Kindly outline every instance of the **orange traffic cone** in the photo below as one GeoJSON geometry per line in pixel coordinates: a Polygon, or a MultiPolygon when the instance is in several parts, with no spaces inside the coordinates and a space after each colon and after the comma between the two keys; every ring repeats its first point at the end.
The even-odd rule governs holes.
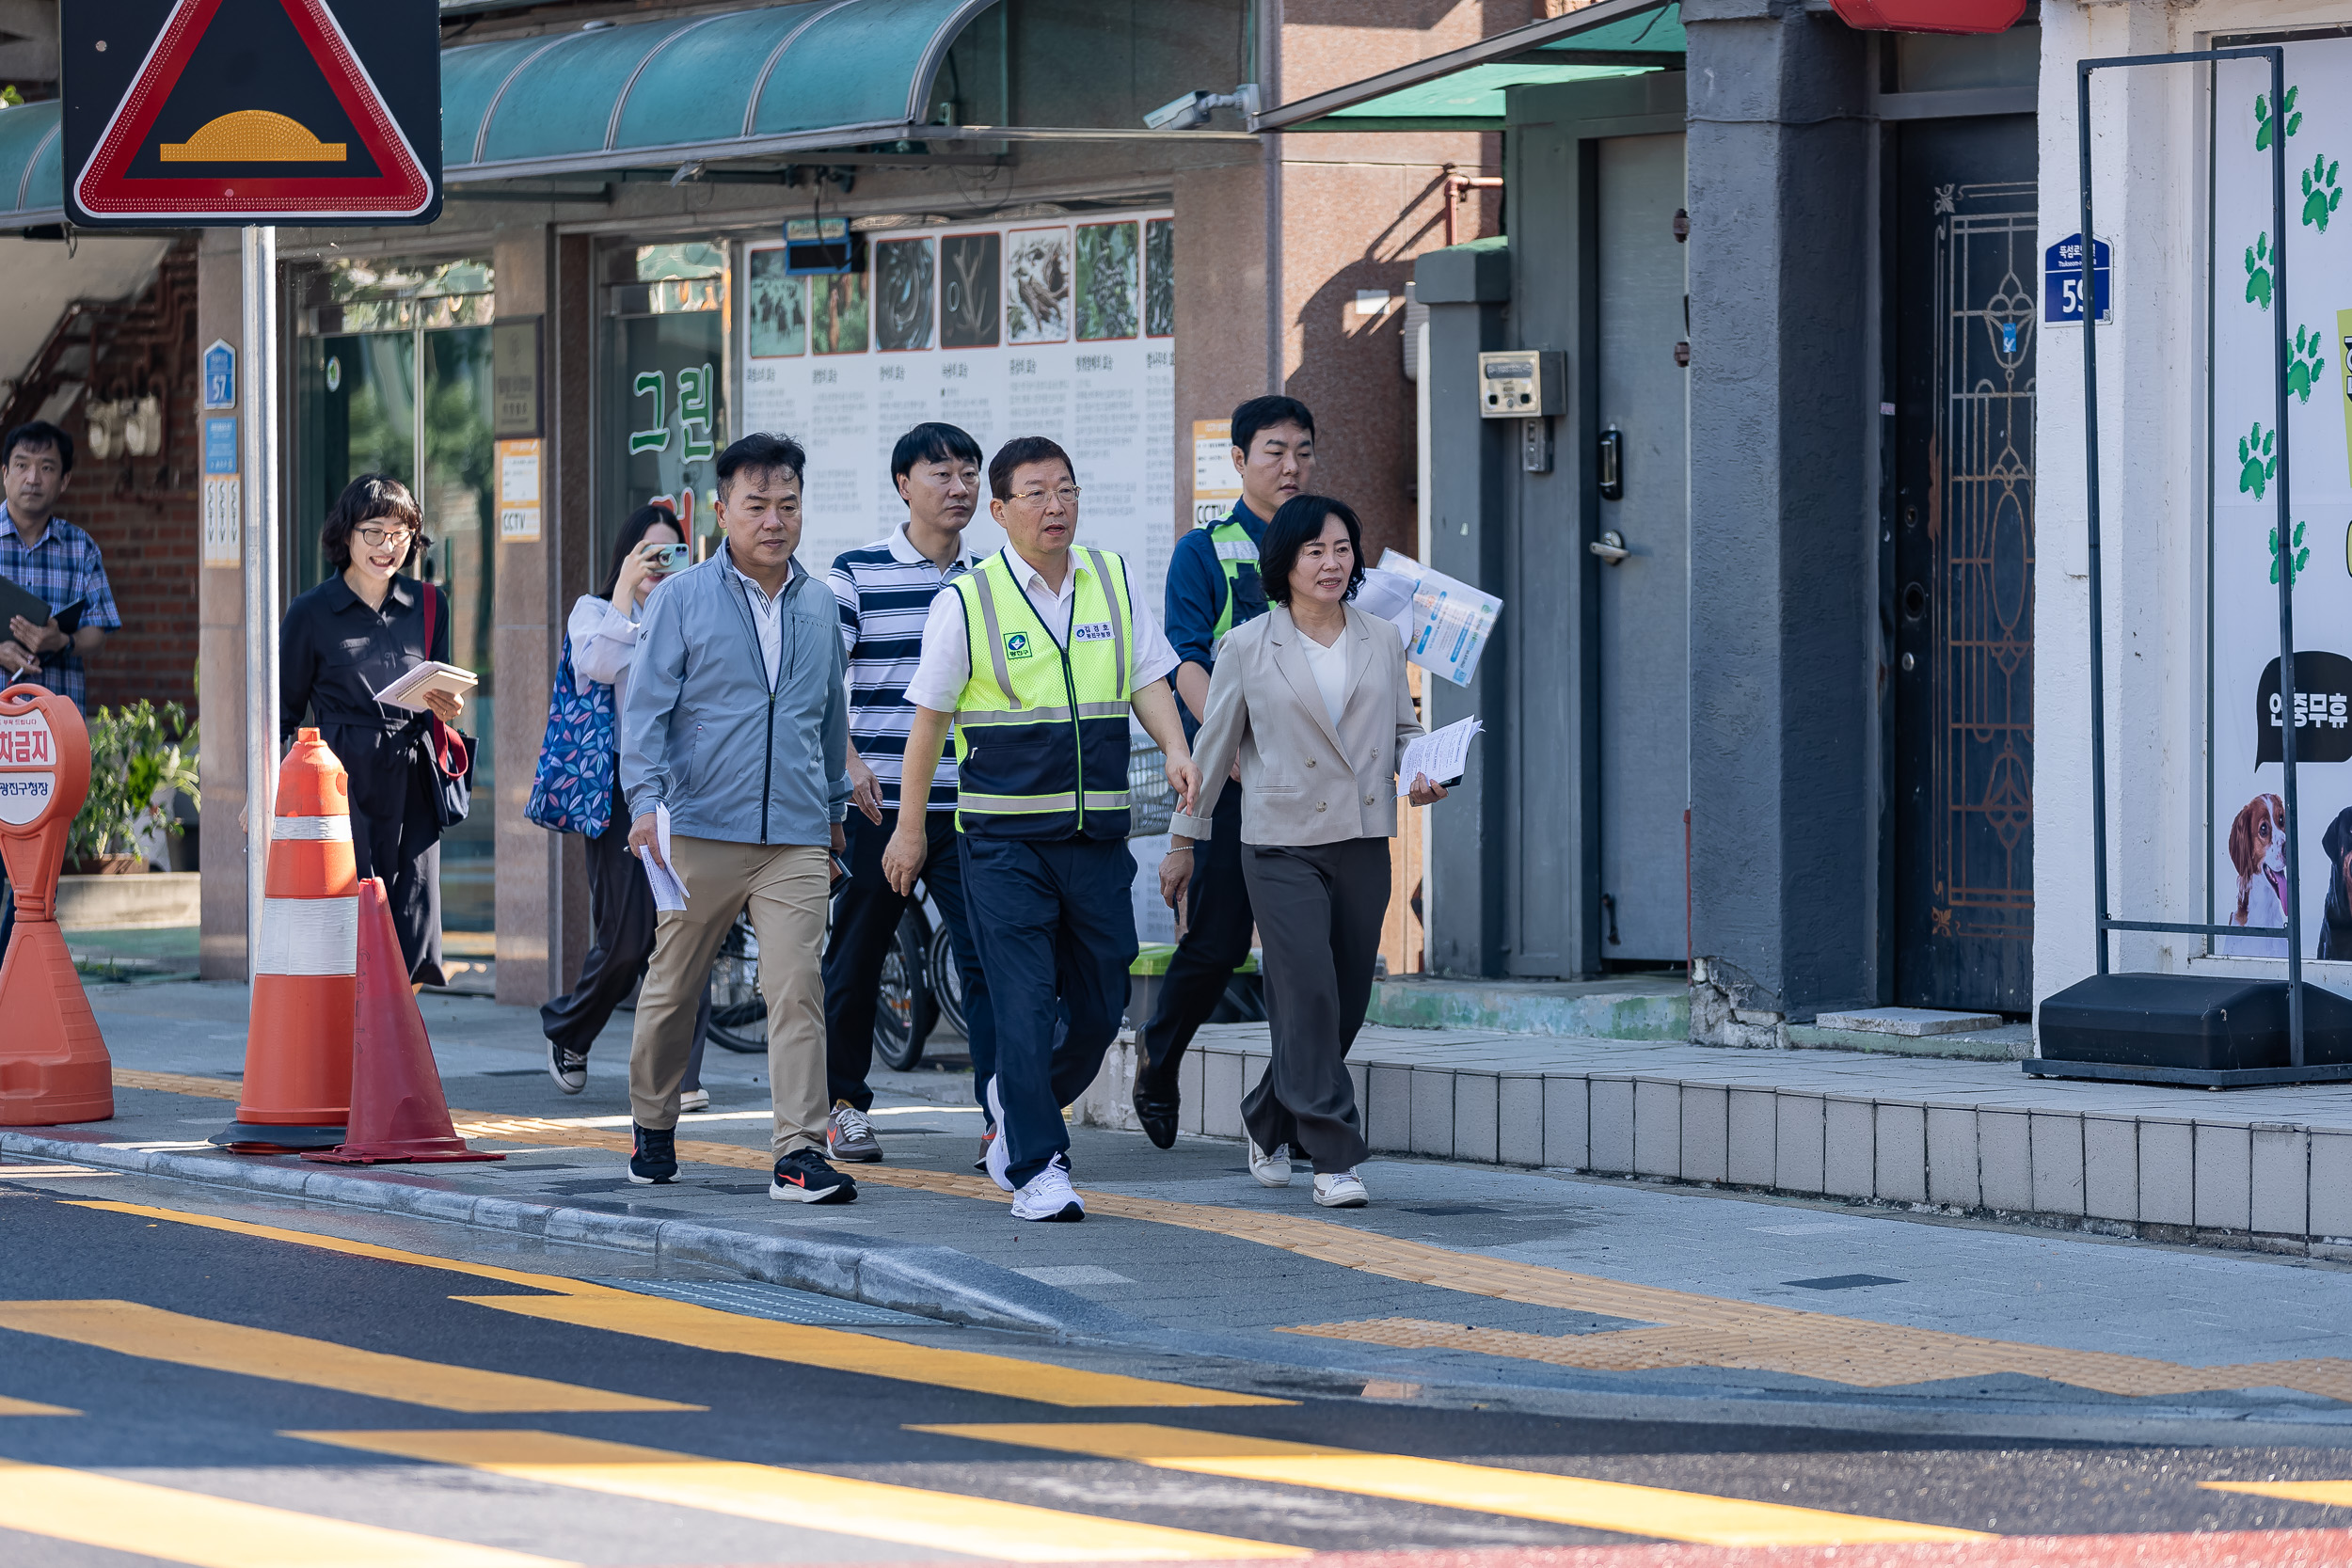
{"type": "Polygon", "coordinates": [[[473,1151],[454,1132],[428,1038],[410,984],[383,881],[371,878],[358,884],[358,993],[350,1126],[352,1138],[332,1151],[306,1151],[303,1159],[341,1164],[426,1163],[504,1160],[505,1154],[473,1151]]]}
{"type": "Polygon", "coordinates": [[[259,951],[253,956],[251,1006],[243,1095],[233,1122],[209,1141],[240,1152],[265,1153],[330,1148],[344,1138],[351,1085],[357,928],[356,877],[345,769],[313,728],[303,728],[280,768],[259,951]]]}
{"type": "Polygon", "coordinates": [[[87,730],[72,701],[25,683],[0,693],[0,848],[16,898],[16,921],[0,974],[0,1126],[43,1126],[104,1119],[113,1116],[110,1059],[56,918],[56,893],[72,824],[86,798],[89,773],[87,730]]]}

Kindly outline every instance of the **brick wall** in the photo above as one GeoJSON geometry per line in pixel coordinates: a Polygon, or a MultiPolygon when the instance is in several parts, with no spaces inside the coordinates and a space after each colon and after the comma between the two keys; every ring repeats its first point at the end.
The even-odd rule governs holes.
{"type": "Polygon", "coordinates": [[[83,380],[87,388],[59,422],[76,442],[77,465],[59,512],[94,536],[123,623],[88,666],[88,693],[91,705],[117,705],[144,698],[196,706],[198,621],[196,589],[200,549],[199,367],[195,309],[196,261],[193,244],[167,252],[147,290],[133,301],[76,307],[28,372],[5,414],[8,424],[29,419],[65,383],[83,380]],[[151,395],[161,398],[167,422],[161,450],[151,456],[96,458],[89,452],[87,404],[91,400],[151,395]]]}

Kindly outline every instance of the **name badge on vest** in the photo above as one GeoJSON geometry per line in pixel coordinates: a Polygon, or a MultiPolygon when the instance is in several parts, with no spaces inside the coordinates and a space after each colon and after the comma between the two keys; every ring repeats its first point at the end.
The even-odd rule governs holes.
{"type": "Polygon", "coordinates": [[[1107,622],[1078,625],[1073,628],[1073,641],[1109,641],[1113,639],[1113,626],[1107,622]]]}
{"type": "Polygon", "coordinates": [[[1007,657],[1014,659],[1026,658],[1031,656],[1028,635],[1023,631],[1005,635],[1004,641],[1007,657]]]}

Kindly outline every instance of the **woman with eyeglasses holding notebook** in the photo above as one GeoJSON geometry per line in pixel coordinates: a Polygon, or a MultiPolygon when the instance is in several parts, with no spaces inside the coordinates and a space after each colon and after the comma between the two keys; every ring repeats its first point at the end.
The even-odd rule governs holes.
{"type": "Polygon", "coordinates": [[[424,660],[448,661],[451,610],[442,590],[405,574],[427,547],[419,507],[406,486],[380,473],[353,479],[328,515],[320,541],[335,575],[292,601],[281,627],[280,739],[290,742],[308,718],[346,770],[357,875],[382,878],[412,983],[442,985],[438,839],[441,830],[428,748],[431,718],[453,723],[464,706],[462,695],[428,688],[419,695],[424,714],[380,703],[375,694],[424,660]]]}
{"type": "MultiPolygon", "coordinates": [[[[1171,817],[1171,850],[1160,872],[1163,896],[1181,911],[1191,874],[1193,841],[1210,836],[1212,811],[1237,756],[1243,790],[1242,866],[1259,929],[1272,1051],[1268,1071],[1242,1102],[1250,1174],[1269,1188],[1289,1185],[1293,1150],[1312,1160],[1314,1202],[1325,1207],[1360,1207],[1369,1200],[1356,1168],[1368,1150],[1345,1058],[1368,1008],[1379,939],[1390,895],[1389,839],[1395,835],[1399,766],[1409,742],[1423,734],[1406,681],[1405,649],[1394,626],[1348,604],[1363,579],[1361,529],[1355,513],[1339,500],[1301,494],[1277,510],[1260,545],[1260,575],[1274,608],[1232,631],[1219,651],[1194,753],[1203,783],[1193,813],[1171,817]]],[[[1444,786],[1415,776],[1407,796],[1418,806],[1445,798],[1444,786]]]]}

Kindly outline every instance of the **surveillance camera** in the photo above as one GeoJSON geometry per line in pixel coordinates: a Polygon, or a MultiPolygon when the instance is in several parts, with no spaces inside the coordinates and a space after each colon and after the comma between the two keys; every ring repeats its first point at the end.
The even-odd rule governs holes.
{"type": "Polygon", "coordinates": [[[1204,91],[1197,90],[1186,94],[1147,114],[1144,118],[1146,128],[1155,131],[1169,130],[1181,131],[1194,129],[1207,123],[1209,117],[1208,100],[1212,96],[1204,91]]]}
{"type": "Polygon", "coordinates": [[[1221,108],[1237,109],[1247,116],[1258,113],[1258,96],[1256,84],[1243,84],[1229,93],[1216,95],[1198,89],[1145,115],[1144,125],[1153,131],[1186,131],[1200,128],[1208,123],[1212,111],[1221,108]]]}

